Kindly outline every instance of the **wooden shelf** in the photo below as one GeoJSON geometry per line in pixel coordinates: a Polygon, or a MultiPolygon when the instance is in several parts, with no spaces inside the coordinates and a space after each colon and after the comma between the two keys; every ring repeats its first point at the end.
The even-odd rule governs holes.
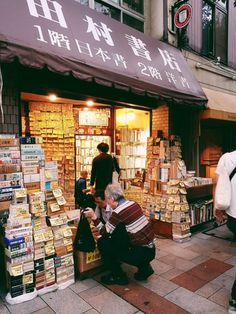
{"type": "Polygon", "coordinates": [[[186,189],[187,191],[187,200],[190,201],[191,201],[199,199],[203,199],[209,197],[209,198],[213,196],[213,184],[209,184],[205,185],[202,185],[190,187],[186,189]]]}

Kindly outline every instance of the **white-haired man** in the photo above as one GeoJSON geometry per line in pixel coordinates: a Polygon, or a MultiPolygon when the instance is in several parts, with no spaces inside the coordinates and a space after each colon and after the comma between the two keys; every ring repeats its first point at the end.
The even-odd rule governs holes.
{"type": "Polygon", "coordinates": [[[98,240],[98,246],[105,265],[111,272],[101,278],[102,282],[107,285],[111,284],[126,285],[128,282],[128,277],[121,267],[121,261],[137,267],[138,271],[134,275],[134,279],[141,281],[146,280],[154,272],[150,264],[150,263],[155,257],[154,233],[151,224],[144,215],[142,209],[137,203],[126,199],[119,185],[109,184],[105,190],[106,201],[113,210],[111,216],[105,225],[99,220],[92,209],[88,209],[85,213],[88,218],[91,218],[95,225],[101,236],[98,240]]]}

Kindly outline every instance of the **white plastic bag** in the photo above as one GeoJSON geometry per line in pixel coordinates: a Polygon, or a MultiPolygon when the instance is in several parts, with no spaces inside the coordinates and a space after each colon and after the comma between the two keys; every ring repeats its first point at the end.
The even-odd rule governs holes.
{"type": "Polygon", "coordinates": [[[118,175],[117,171],[113,171],[112,178],[112,184],[119,184],[119,173],[118,175]]]}
{"type": "Polygon", "coordinates": [[[215,208],[221,210],[226,210],[229,208],[231,200],[231,182],[229,176],[225,167],[224,167],[218,178],[216,187],[215,192],[215,201],[214,199],[215,204],[215,208]]]}

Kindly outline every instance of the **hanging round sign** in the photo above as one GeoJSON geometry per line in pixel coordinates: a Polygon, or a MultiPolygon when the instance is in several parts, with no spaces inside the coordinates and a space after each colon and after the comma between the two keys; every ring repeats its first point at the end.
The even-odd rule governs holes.
{"type": "Polygon", "coordinates": [[[186,3],[182,5],[181,5],[177,10],[174,16],[174,23],[177,28],[182,28],[188,25],[191,19],[192,15],[192,6],[186,3]]]}

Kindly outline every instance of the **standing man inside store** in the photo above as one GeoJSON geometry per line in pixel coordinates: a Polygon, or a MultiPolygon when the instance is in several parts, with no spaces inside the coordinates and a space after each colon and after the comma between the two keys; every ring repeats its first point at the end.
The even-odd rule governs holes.
{"type": "Polygon", "coordinates": [[[109,144],[103,142],[99,144],[98,143],[97,147],[99,154],[99,155],[94,158],[92,162],[92,166],[90,182],[91,192],[94,193],[94,187],[95,189],[96,190],[105,190],[106,186],[110,183],[112,182],[113,165],[113,161],[112,157],[109,153],[108,155],[109,148],[109,144]]]}
{"type": "MultiPolygon", "coordinates": [[[[230,231],[234,234],[234,240],[236,240],[236,149],[232,152],[223,154],[220,159],[217,166],[216,170],[216,174],[219,176],[225,169],[228,174],[230,179],[231,185],[231,199],[229,208],[226,211],[219,208],[215,208],[215,216],[219,222],[224,222],[227,218],[227,226],[230,231]]],[[[231,294],[231,298],[229,301],[229,313],[236,313],[236,278],[232,288],[231,294]]]]}
{"type": "Polygon", "coordinates": [[[105,265],[110,272],[108,275],[102,276],[101,280],[103,284],[110,285],[114,284],[123,285],[128,284],[128,277],[121,267],[121,261],[137,267],[138,271],[134,274],[134,278],[139,281],[145,280],[154,273],[150,263],[155,257],[154,233],[151,224],[144,215],[142,209],[136,202],[130,201],[125,198],[120,186],[115,184],[109,184],[105,190],[105,195],[107,203],[112,208],[112,212],[111,216],[105,225],[98,219],[96,214],[92,209],[88,209],[85,213],[86,217],[91,219],[99,232],[100,236],[97,241],[98,247],[105,265]]]}

